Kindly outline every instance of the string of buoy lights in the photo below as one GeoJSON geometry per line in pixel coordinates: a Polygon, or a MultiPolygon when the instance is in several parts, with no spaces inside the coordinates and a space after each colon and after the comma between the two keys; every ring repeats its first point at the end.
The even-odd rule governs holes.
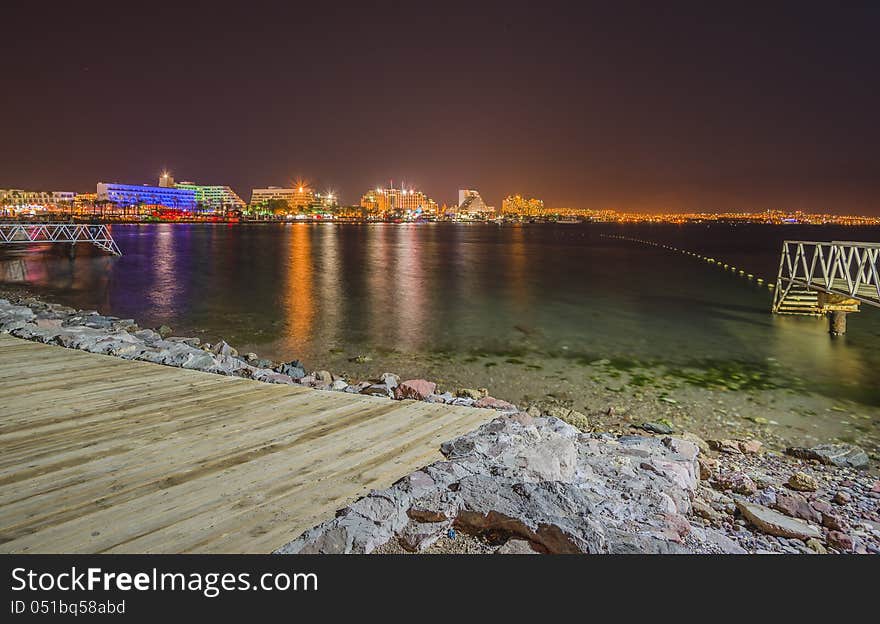
{"type": "Polygon", "coordinates": [[[715,265],[749,280],[753,280],[760,286],[766,285],[769,290],[773,290],[776,284],[747,272],[732,265],[710,257],[691,251],[645,239],[641,239],[617,235],[608,235],[602,234],[601,237],[606,238],[610,238],[643,244],[681,253],[715,265]]]}

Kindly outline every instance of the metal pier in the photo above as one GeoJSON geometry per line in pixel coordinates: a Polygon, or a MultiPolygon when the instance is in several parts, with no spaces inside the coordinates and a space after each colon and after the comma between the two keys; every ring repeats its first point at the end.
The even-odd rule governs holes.
{"type": "Polygon", "coordinates": [[[880,243],[840,241],[825,242],[805,241],[784,241],[782,249],[772,309],[774,313],[818,316],[827,314],[831,321],[831,334],[844,334],[846,325],[846,314],[859,311],[860,303],[880,308],[880,243]]]}
{"type": "Polygon", "coordinates": [[[31,222],[4,223],[0,222],[0,245],[15,244],[46,243],[63,243],[74,244],[79,242],[90,243],[105,251],[117,256],[122,255],[107,226],[103,224],[47,223],[31,222]]]}

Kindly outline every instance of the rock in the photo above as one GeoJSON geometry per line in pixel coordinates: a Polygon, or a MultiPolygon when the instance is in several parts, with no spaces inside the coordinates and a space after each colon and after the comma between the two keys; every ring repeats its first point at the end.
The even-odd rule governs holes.
{"type": "Polygon", "coordinates": [[[163,338],[156,332],[150,329],[143,329],[134,332],[133,335],[139,339],[149,344],[156,342],[163,338]]]}
{"type": "Polygon", "coordinates": [[[708,443],[711,449],[724,453],[731,454],[741,454],[742,451],[737,440],[709,440],[708,443]]]}
{"type": "Polygon", "coordinates": [[[806,546],[818,554],[827,554],[828,552],[822,542],[815,538],[811,538],[806,541],[806,546]]]}
{"type": "Polygon", "coordinates": [[[833,465],[840,467],[862,468],[868,465],[870,457],[861,449],[853,444],[824,444],[809,448],[797,447],[790,447],[785,450],[787,454],[803,459],[818,461],[824,464],[833,465]]]}
{"type": "Polygon", "coordinates": [[[325,370],[321,370],[313,373],[312,375],[314,378],[316,383],[323,386],[330,386],[333,382],[333,376],[329,371],[325,370]]]}
{"type": "Polygon", "coordinates": [[[698,516],[713,522],[717,522],[721,520],[723,516],[708,504],[699,499],[695,499],[692,504],[693,513],[698,516]]]}
{"type": "Polygon", "coordinates": [[[847,491],[839,490],[835,495],[832,500],[835,503],[839,505],[845,505],[851,502],[852,497],[847,491]]]}
{"type": "Polygon", "coordinates": [[[503,455],[496,460],[499,465],[511,470],[516,470],[521,478],[528,481],[572,481],[578,462],[578,450],[574,440],[558,436],[552,436],[541,445],[528,445],[522,448],[510,462],[503,455]]]}
{"type": "Polygon", "coordinates": [[[762,442],[755,440],[747,440],[745,441],[737,441],[738,446],[740,450],[743,454],[758,454],[762,446],[762,442]]]}
{"type": "Polygon", "coordinates": [[[719,531],[710,528],[700,529],[692,527],[691,532],[696,539],[704,544],[712,553],[742,555],[749,553],[737,543],[719,531]]]}
{"type": "Polygon", "coordinates": [[[371,362],[373,358],[369,355],[363,354],[349,358],[349,361],[355,363],[364,363],[371,362]]]}
{"type": "Polygon", "coordinates": [[[575,410],[572,410],[566,415],[565,422],[583,431],[590,431],[591,426],[587,416],[575,410]]]}
{"type": "Polygon", "coordinates": [[[776,492],[771,489],[763,489],[754,496],[750,501],[767,507],[776,508],[778,496],[776,492]]]}
{"type": "Polygon", "coordinates": [[[677,513],[667,513],[663,514],[665,525],[664,534],[671,540],[675,542],[680,543],[690,534],[691,526],[687,519],[683,516],[677,513]]]}
{"type": "Polygon", "coordinates": [[[395,374],[386,372],[382,374],[379,381],[383,384],[388,388],[392,390],[397,387],[400,383],[400,377],[395,374]]]}
{"type": "Polygon", "coordinates": [[[402,381],[398,386],[394,388],[394,395],[397,400],[406,399],[424,400],[436,391],[436,383],[421,379],[402,381]]]}
{"type": "Polygon", "coordinates": [[[499,479],[482,474],[460,481],[459,494],[464,502],[455,522],[455,528],[470,534],[494,533],[514,536],[534,542],[548,553],[585,553],[594,554],[610,552],[607,537],[601,526],[590,515],[595,505],[587,491],[562,482],[519,483],[515,480],[499,479]]]}
{"type": "Polygon", "coordinates": [[[268,383],[285,384],[292,384],[295,382],[291,377],[275,372],[270,369],[259,369],[254,374],[253,378],[256,380],[268,383]]]}
{"type": "Polygon", "coordinates": [[[246,354],[245,355],[245,359],[248,363],[252,364],[256,364],[260,358],[259,357],[256,353],[250,352],[246,354]]]}
{"type": "Polygon", "coordinates": [[[475,401],[472,399],[464,397],[456,397],[449,403],[453,404],[451,405],[472,407],[474,405],[475,401]]]}
{"type": "Polygon", "coordinates": [[[699,436],[690,432],[685,432],[676,435],[678,437],[693,442],[700,448],[701,453],[708,454],[710,448],[708,444],[704,439],[699,436]]]}
{"type": "Polygon", "coordinates": [[[653,433],[660,434],[664,434],[664,435],[673,433],[673,429],[670,424],[662,422],[645,422],[637,427],[641,429],[653,433]]]}
{"type": "Polygon", "coordinates": [[[702,455],[697,458],[699,471],[699,476],[701,480],[709,480],[713,475],[717,469],[719,462],[716,460],[702,455]]]}
{"type": "Polygon", "coordinates": [[[804,496],[794,493],[779,492],[776,495],[773,507],[789,516],[802,519],[812,523],[820,523],[822,519],[822,515],[811,506],[804,496]]]}
{"type": "Polygon", "coordinates": [[[832,513],[823,513],[821,516],[821,520],[822,526],[835,531],[848,531],[850,527],[848,524],[840,515],[832,513]]]}
{"type": "Polygon", "coordinates": [[[286,375],[297,380],[301,379],[306,376],[304,365],[298,360],[292,360],[292,361],[278,365],[274,370],[279,373],[286,375]]]}
{"type": "Polygon", "coordinates": [[[808,492],[812,492],[818,490],[819,484],[815,478],[803,472],[793,473],[787,483],[789,487],[795,490],[808,492]]]}
{"type": "Polygon", "coordinates": [[[543,415],[559,419],[564,421],[567,416],[571,411],[571,409],[558,405],[552,405],[546,406],[543,410],[543,415]]]}
{"type": "Polygon", "coordinates": [[[490,396],[486,396],[474,402],[474,407],[479,408],[485,408],[499,410],[499,411],[514,412],[518,411],[515,405],[505,401],[490,396]]]}
{"type": "Polygon", "coordinates": [[[495,550],[494,554],[505,555],[538,554],[528,541],[519,539],[508,539],[502,546],[495,550]]]}
{"type": "Polygon", "coordinates": [[[398,538],[401,545],[407,550],[414,552],[420,552],[428,548],[432,545],[452,527],[452,520],[445,521],[432,523],[414,522],[409,522],[400,532],[398,538]]]}
{"type": "Polygon", "coordinates": [[[829,545],[844,552],[853,552],[855,545],[855,541],[851,536],[839,531],[830,531],[827,536],[826,540],[829,545]]]}
{"type": "Polygon", "coordinates": [[[545,415],[559,419],[583,431],[587,431],[591,428],[588,418],[583,414],[574,410],[560,406],[555,405],[546,408],[545,415]]]}
{"type": "Polygon", "coordinates": [[[393,392],[384,384],[372,384],[360,389],[360,393],[365,395],[386,397],[389,398],[393,398],[393,392]]]}
{"type": "Polygon", "coordinates": [[[442,404],[450,403],[456,399],[451,392],[446,392],[441,394],[434,394],[430,396],[426,400],[430,403],[444,403],[442,404]]]}
{"type": "Polygon", "coordinates": [[[696,487],[696,461],[662,443],[658,438],[639,436],[591,436],[556,418],[520,418],[516,415],[498,417],[475,431],[444,443],[441,448],[446,458],[408,476],[386,489],[371,493],[278,551],[292,553],[323,552],[367,552],[397,536],[411,548],[420,548],[452,521],[455,531],[530,542],[534,550],[551,553],[580,553],[689,552],[681,542],[691,529],[685,517],[696,487]]]}
{"type": "MultiPolygon", "coordinates": [[[[181,368],[186,368],[192,370],[211,370],[216,363],[214,359],[206,353],[191,353],[186,356],[187,359],[179,360],[181,368]]],[[[228,374],[232,374],[234,369],[231,369],[228,374]]]]}
{"type": "MultiPolygon", "coordinates": [[[[478,390],[470,388],[458,388],[455,393],[456,397],[474,399],[472,400],[477,401],[487,395],[478,390]]],[[[537,415],[540,416],[540,413],[537,415]]]]}
{"type": "Polygon", "coordinates": [[[736,506],[748,522],[766,534],[782,537],[806,540],[811,538],[822,539],[822,533],[818,528],[798,519],[789,517],[766,507],[741,500],[736,500],[736,506]]]}
{"type": "Polygon", "coordinates": [[[60,328],[62,325],[62,319],[58,318],[39,318],[35,320],[36,327],[43,329],[47,329],[60,328]]]}
{"type": "Polygon", "coordinates": [[[722,472],[715,476],[712,482],[713,487],[725,491],[731,491],[738,494],[749,496],[757,492],[758,488],[752,479],[747,475],[743,473],[731,472],[722,472]]]}
{"type": "Polygon", "coordinates": [[[200,339],[196,337],[179,337],[172,336],[164,339],[170,342],[174,342],[181,343],[196,347],[201,345],[200,339]]]}
{"type": "Polygon", "coordinates": [[[223,340],[221,340],[211,348],[211,352],[217,355],[225,356],[230,357],[236,357],[238,354],[237,350],[236,350],[223,340]]]}
{"type": "Polygon", "coordinates": [[[342,391],[346,390],[349,386],[347,382],[343,379],[335,379],[331,385],[331,389],[337,391],[342,391]]]}
{"type": "Polygon", "coordinates": [[[643,461],[638,465],[641,469],[653,472],[665,478],[683,489],[691,490],[696,487],[696,483],[695,472],[692,465],[686,466],[679,462],[668,461],[660,459],[655,459],[648,461],[643,461]]]}
{"type": "Polygon", "coordinates": [[[166,325],[162,325],[156,330],[162,339],[169,337],[173,335],[173,329],[166,325]]]}
{"type": "Polygon", "coordinates": [[[822,513],[832,513],[833,509],[832,505],[826,501],[819,499],[811,501],[811,505],[817,512],[822,513]]]}
{"type": "Polygon", "coordinates": [[[535,417],[526,412],[517,412],[507,417],[522,425],[527,426],[535,426],[535,417]]]}
{"type": "Polygon", "coordinates": [[[135,323],[133,319],[123,319],[113,323],[111,327],[115,330],[124,330],[130,333],[134,333],[140,329],[139,325],[135,323]]]}
{"type": "Polygon", "coordinates": [[[693,442],[676,437],[664,437],[662,440],[662,444],[677,454],[685,457],[692,461],[698,457],[700,452],[699,447],[693,442]]]}

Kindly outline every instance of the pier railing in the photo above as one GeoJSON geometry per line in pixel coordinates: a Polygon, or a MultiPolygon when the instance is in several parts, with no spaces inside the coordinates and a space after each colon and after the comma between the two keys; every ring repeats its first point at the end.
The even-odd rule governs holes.
{"type": "MultiPolygon", "coordinates": [[[[779,313],[789,311],[793,299],[803,299],[804,292],[821,293],[880,307],[880,243],[840,241],[825,242],[805,241],[787,241],[783,243],[772,311],[779,313]]],[[[805,313],[822,313],[822,306],[818,305],[814,311],[805,313]]]]}
{"type": "Polygon", "coordinates": [[[90,243],[103,250],[118,256],[122,255],[107,226],[102,224],[46,223],[29,222],[11,223],[0,222],[0,245],[13,244],[44,243],[67,243],[74,244],[79,242],[90,243]]]}

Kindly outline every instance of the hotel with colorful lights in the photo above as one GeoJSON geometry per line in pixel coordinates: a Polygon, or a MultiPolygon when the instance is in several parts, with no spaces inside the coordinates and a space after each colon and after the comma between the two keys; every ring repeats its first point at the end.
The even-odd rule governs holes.
{"type": "Polygon", "coordinates": [[[223,185],[201,185],[186,181],[173,184],[174,188],[188,190],[195,192],[195,200],[198,206],[211,209],[230,208],[242,210],[246,207],[245,203],[229,186],[223,185]]]}
{"type": "Polygon", "coordinates": [[[502,205],[502,213],[506,215],[531,216],[537,216],[544,213],[544,201],[533,198],[528,199],[518,194],[504,198],[502,205]]]}
{"type": "Polygon", "coordinates": [[[97,200],[109,202],[120,207],[147,206],[160,206],[177,210],[192,211],[197,208],[196,192],[191,189],[170,187],[98,182],[97,187],[97,200]]]}
{"type": "Polygon", "coordinates": [[[0,214],[4,213],[33,212],[45,211],[54,208],[59,208],[72,206],[76,196],[76,192],[62,191],[30,191],[19,189],[0,189],[0,214]]]}
{"type": "Polygon", "coordinates": [[[437,203],[422,192],[412,189],[379,188],[369,191],[361,197],[360,206],[371,214],[385,214],[418,215],[425,214],[436,215],[438,211],[437,203]]]}

